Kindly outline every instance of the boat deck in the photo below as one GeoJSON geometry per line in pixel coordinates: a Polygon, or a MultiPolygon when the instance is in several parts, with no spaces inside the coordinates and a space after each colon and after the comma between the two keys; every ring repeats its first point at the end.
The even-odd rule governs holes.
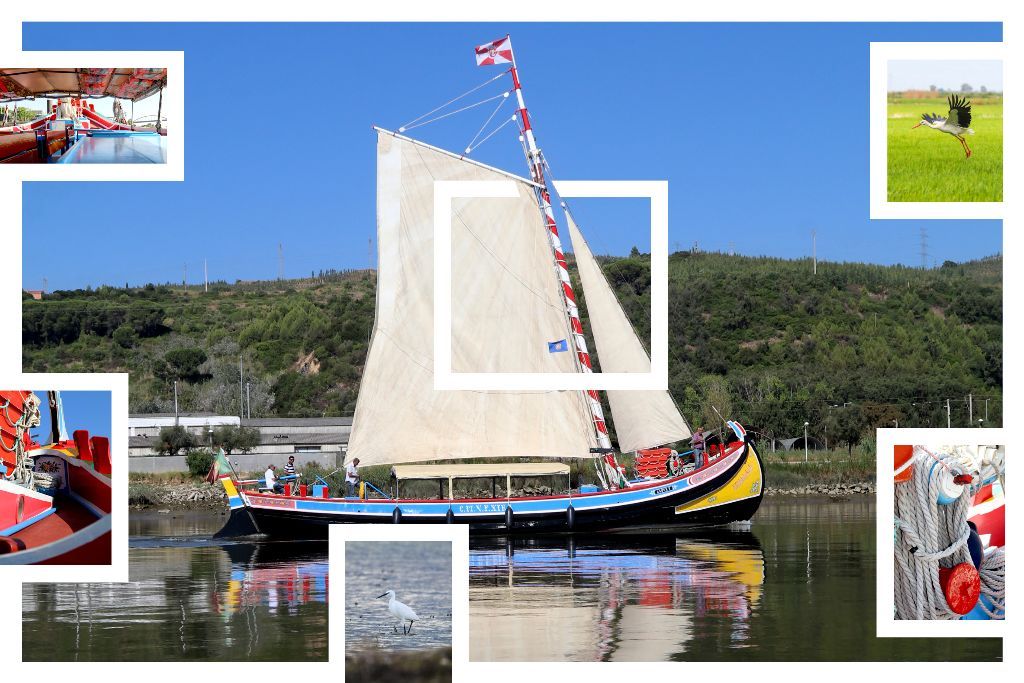
{"type": "Polygon", "coordinates": [[[57,163],[107,163],[130,164],[166,163],[167,137],[151,131],[97,131],[91,132],[80,139],[63,155],[57,159],[57,163]]]}
{"type": "Polygon", "coordinates": [[[15,533],[11,537],[20,551],[42,546],[66,537],[92,524],[97,518],[92,512],[71,498],[62,497],[56,502],[57,508],[56,512],[33,524],[15,533]]]}

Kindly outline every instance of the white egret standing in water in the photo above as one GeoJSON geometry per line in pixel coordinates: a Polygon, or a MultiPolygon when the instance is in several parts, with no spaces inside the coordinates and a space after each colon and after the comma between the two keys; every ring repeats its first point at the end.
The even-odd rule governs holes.
{"type": "Polygon", "coordinates": [[[395,590],[388,590],[377,598],[389,597],[388,608],[391,613],[402,623],[404,635],[411,634],[412,625],[415,620],[419,620],[417,614],[408,606],[403,603],[395,600],[395,590]],[[404,621],[409,621],[408,630],[406,630],[404,621]]]}

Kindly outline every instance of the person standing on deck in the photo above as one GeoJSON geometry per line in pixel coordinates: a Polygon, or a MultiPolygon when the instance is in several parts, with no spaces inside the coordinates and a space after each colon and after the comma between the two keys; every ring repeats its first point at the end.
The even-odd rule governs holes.
{"type": "Polygon", "coordinates": [[[705,447],[705,436],[700,426],[697,426],[692,435],[691,441],[696,462],[699,463],[705,447]]]}
{"type": "Polygon", "coordinates": [[[346,488],[346,497],[356,497],[356,487],[360,479],[358,471],[359,458],[355,458],[347,465],[345,482],[346,488]]]}
{"type": "Polygon", "coordinates": [[[287,477],[291,477],[287,485],[290,493],[294,495],[296,484],[295,474],[296,476],[295,459],[294,455],[291,455],[283,469],[284,475],[287,477]]]}

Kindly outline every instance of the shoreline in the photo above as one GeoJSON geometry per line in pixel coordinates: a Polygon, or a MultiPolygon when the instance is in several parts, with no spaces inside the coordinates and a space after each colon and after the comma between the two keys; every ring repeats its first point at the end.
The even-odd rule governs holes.
{"type": "MultiPolygon", "coordinates": [[[[173,482],[139,478],[129,483],[129,505],[131,510],[168,511],[198,510],[223,511],[227,509],[227,495],[219,484],[210,485],[201,480],[173,482]]],[[[765,497],[804,497],[825,496],[838,499],[875,494],[876,488],[874,482],[865,481],[839,484],[810,483],[779,488],[768,486],[765,490],[765,497]]]]}
{"type": "Polygon", "coordinates": [[[393,650],[371,649],[345,653],[345,680],[351,683],[380,683],[390,681],[401,681],[409,683],[446,683],[452,681],[452,647],[438,647],[433,649],[419,650],[393,650]]]}

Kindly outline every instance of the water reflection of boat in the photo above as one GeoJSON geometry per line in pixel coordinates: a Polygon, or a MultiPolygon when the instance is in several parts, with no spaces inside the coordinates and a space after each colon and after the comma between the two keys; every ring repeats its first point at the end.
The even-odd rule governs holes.
{"type": "Polygon", "coordinates": [[[747,638],[751,613],[759,605],[764,578],[764,559],[758,539],[752,533],[724,533],[698,537],[658,535],[547,539],[474,539],[471,544],[471,658],[475,660],[578,660],[654,661],[664,659],[665,653],[682,651],[706,619],[729,622],[728,638],[737,643],[747,638]],[[488,618],[473,614],[476,607],[486,607],[488,618]]]}
{"type": "Polygon", "coordinates": [[[262,604],[273,612],[283,606],[290,610],[314,602],[323,603],[327,601],[329,575],[326,544],[319,542],[295,542],[291,543],[241,543],[222,546],[230,559],[230,575],[226,584],[219,582],[214,585],[210,593],[212,609],[226,618],[243,608],[262,604]]]}
{"type": "Polygon", "coordinates": [[[130,583],[36,584],[27,587],[23,601],[23,655],[27,660],[72,659],[85,661],[128,660],[154,661],[191,660],[265,660],[278,661],[326,659],[328,566],[325,544],[290,543],[213,545],[195,540],[148,538],[150,545],[130,549],[130,583]]]}

